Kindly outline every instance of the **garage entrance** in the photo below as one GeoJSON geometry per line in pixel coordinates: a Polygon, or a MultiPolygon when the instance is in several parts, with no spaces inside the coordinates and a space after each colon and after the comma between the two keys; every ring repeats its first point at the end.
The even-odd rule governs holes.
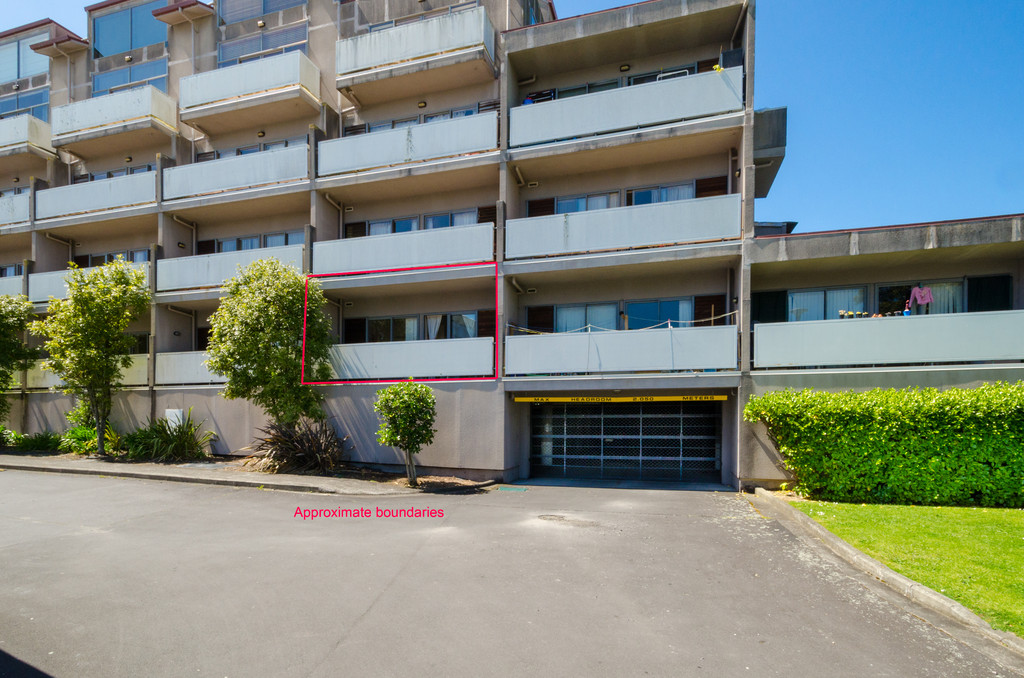
{"type": "Polygon", "coordinates": [[[531,477],[664,480],[717,479],[721,468],[721,402],[561,403],[531,403],[531,477]]]}

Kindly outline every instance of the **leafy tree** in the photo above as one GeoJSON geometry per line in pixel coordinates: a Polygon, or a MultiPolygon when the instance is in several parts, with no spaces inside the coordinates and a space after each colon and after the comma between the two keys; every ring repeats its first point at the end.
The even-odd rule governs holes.
{"type": "Polygon", "coordinates": [[[5,421],[10,409],[10,405],[3,393],[10,386],[14,372],[25,367],[26,362],[35,356],[35,351],[26,347],[23,341],[23,334],[28,327],[32,311],[32,305],[25,296],[0,295],[0,422],[5,421]]]}
{"type": "Polygon", "coordinates": [[[397,383],[378,391],[374,408],[382,422],[377,434],[379,444],[392,446],[405,452],[406,470],[410,486],[414,487],[418,485],[414,457],[424,446],[431,444],[436,431],[433,427],[436,418],[435,397],[431,388],[425,384],[417,384],[411,378],[407,381],[397,383]]]}
{"type": "Polygon", "coordinates": [[[53,372],[63,381],[62,391],[86,402],[96,426],[98,454],[105,454],[104,435],[115,391],[119,388],[123,370],[133,362],[130,353],[135,341],[125,330],[149,307],[150,295],[144,272],[119,258],[114,262],[85,270],[73,265],[67,276],[68,294],[66,299],[50,299],[46,319],[30,324],[31,333],[47,337],[43,347],[49,356],[42,366],[53,372]]]}
{"type": "Polygon", "coordinates": [[[263,408],[274,421],[280,423],[296,422],[302,415],[319,420],[324,416],[321,406],[323,395],[311,386],[301,384],[304,305],[308,302],[308,316],[305,320],[305,381],[323,381],[331,378],[328,360],[332,340],[329,320],[322,310],[326,300],[316,279],[309,279],[307,292],[305,277],[297,270],[274,259],[263,259],[252,263],[227,282],[219,308],[210,318],[211,326],[206,364],[211,371],[226,378],[226,385],[221,394],[227,399],[244,398],[263,408]]]}

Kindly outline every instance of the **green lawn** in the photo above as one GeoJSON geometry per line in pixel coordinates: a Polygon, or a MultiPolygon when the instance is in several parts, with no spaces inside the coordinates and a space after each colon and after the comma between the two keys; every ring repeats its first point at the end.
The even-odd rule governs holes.
{"type": "Polygon", "coordinates": [[[900,573],[961,603],[985,619],[994,627],[1024,637],[1024,509],[1008,509],[845,504],[826,502],[793,502],[793,506],[802,511],[846,541],[900,573]]]}

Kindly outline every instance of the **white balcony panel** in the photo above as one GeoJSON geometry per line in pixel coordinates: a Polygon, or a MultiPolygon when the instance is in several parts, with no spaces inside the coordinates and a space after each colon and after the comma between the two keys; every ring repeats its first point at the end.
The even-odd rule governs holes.
{"type": "Polygon", "coordinates": [[[279,247],[263,248],[223,253],[157,260],[157,291],[161,291],[205,287],[217,287],[238,273],[239,267],[244,267],[257,260],[273,258],[301,270],[303,248],[302,244],[279,247]]]}
{"type": "Polygon", "coordinates": [[[147,121],[172,133],[177,127],[177,107],[175,101],[163,92],[151,86],[147,86],[82,100],[51,109],[53,139],[56,146],[61,144],[66,138],[106,130],[113,132],[119,127],[147,121]]]}
{"type": "Polygon", "coordinates": [[[193,352],[165,353],[156,353],[155,380],[156,385],[185,384],[217,384],[224,383],[225,379],[220,376],[212,374],[204,363],[208,357],[207,353],[200,351],[193,352]]]}
{"type": "Polygon", "coordinates": [[[52,154],[54,150],[51,141],[51,128],[49,124],[31,115],[26,114],[0,120],[0,156],[4,156],[14,152],[19,152],[33,148],[37,148],[52,154]]]}
{"type": "Polygon", "coordinates": [[[330,350],[330,361],[338,380],[389,379],[404,379],[409,378],[486,376],[494,374],[494,340],[490,338],[455,339],[334,345],[330,350]]]}
{"type": "Polygon", "coordinates": [[[497,149],[497,112],[487,112],[465,117],[415,125],[400,129],[394,129],[321,142],[319,149],[319,176],[324,176],[451,157],[497,149]]]}
{"type": "Polygon", "coordinates": [[[313,254],[313,272],[328,274],[373,271],[397,268],[494,261],[493,235],[494,229],[493,223],[403,233],[361,237],[315,243],[313,254]]]}
{"type": "Polygon", "coordinates": [[[1001,311],[997,312],[971,313],[759,324],[755,326],[755,367],[773,368],[872,365],[1024,360],[1024,311],[1001,311]]]}
{"type": "MultiPolygon", "coordinates": [[[[66,280],[69,270],[29,274],[29,300],[33,302],[46,302],[51,297],[61,299],[66,298],[68,289],[66,280]]],[[[133,264],[133,267],[143,270],[146,275],[147,285],[149,278],[149,264],[145,263],[133,264]]],[[[87,267],[84,271],[90,271],[87,267]]]]}
{"type": "Polygon", "coordinates": [[[338,76],[381,67],[436,56],[483,45],[493,62],[494,48],[494,30],[489,22],[484,6],[368,33],[338,41],[336,45],[336,64],[338,76]]]}
{"type": "Polygon", "coordinates": [[[109,210],[155,203],[158,172],[147,172],[143,173],[42,190],[36,193],[36,219],[43,219],[109,210]]]}
{"type": "MultiPolygon", "coordinates": [[[[122,370],[121,384],[125,386],[144,386],[148,384],[148,355],[133,355],[131,364],[122,370]]],[[[57,388],[64,382],[53,372],[42,368],[43,361],[37,361],[27,372],[27,387],[31,389],[57,388]]]]}
{"type": "Polygon", "coordinates": [[[561,333],[540,335],[510,336],[506,338],[505,371],[508,375],[554,374],[586,374],[723,369],[732,370],[737,369],[737,328],[733,326],[561,333]]]}
{"type": "Polygon", "coordinates": [[[164,199],[168,200],[303,180],[308,177],[308,147],[304,145],[170,168],[164,169],[164,199]]]}
{"type": "Polygon", "coordinates": [[[20,276],[6,277],[0,278],[0,295],[9,295],[13,296],[22,294],[22,282],[23,278],[20,276]]]}
{"type": "Polygon", "coordinates": [[[510,110],[510,145],[514,147],[588,136],[743,110],[742,67],[733,67],[720,72],[709,72],[529,105],[518,106],[510,110]]]}
{"type": "Polygon", "coordinates": [[[740,219],[741,202],[739,193],[727,195],[639,206],[623,207],[538,217],[508,220],[506,224],[506,257],[510,259],[646,247],[739,238],[741,234],[740,219]]]}
{"type": "Polygon", "coordinates": [[[304,53],[296,51],[181,78],[179,85],[179,98],[183,120],[195,117],[197,109],[225,105],[248,103],[252,104],[289,90],[305,90],[309,95],[318,100],[320,71],[304,53]]]}
{"type": "Polygon", "coordinates": [[[0,225],[4,225],[27,222],[29,219],[30,195],[26,193],[15,195],[7,195],[0,198],[0,225]]]}

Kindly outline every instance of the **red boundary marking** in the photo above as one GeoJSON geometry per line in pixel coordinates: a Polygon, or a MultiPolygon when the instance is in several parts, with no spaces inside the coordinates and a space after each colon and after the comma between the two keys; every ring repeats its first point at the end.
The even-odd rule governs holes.
{"type": "Polygon", "coordinates": [[[497,313],[499,300],[498,267],[497,262],[472,262],[467,263],[436,265],[322,274],[307,274],[305,284],[300,384],[307,385],[380,384],[404,382],[407,378],[398,378],[367,380],[352,380],[306,381],[304,375],[308,309],[308,287],[310,278],[345,277],[384,273],[391,273],[482,266],[494,266],[494,308],[495,312],[494,335],[494,376],[484,377],[458,377],[419,379],[414,381],[430,382],[495,381],[499,379],[499,318],[497,313]]]}

